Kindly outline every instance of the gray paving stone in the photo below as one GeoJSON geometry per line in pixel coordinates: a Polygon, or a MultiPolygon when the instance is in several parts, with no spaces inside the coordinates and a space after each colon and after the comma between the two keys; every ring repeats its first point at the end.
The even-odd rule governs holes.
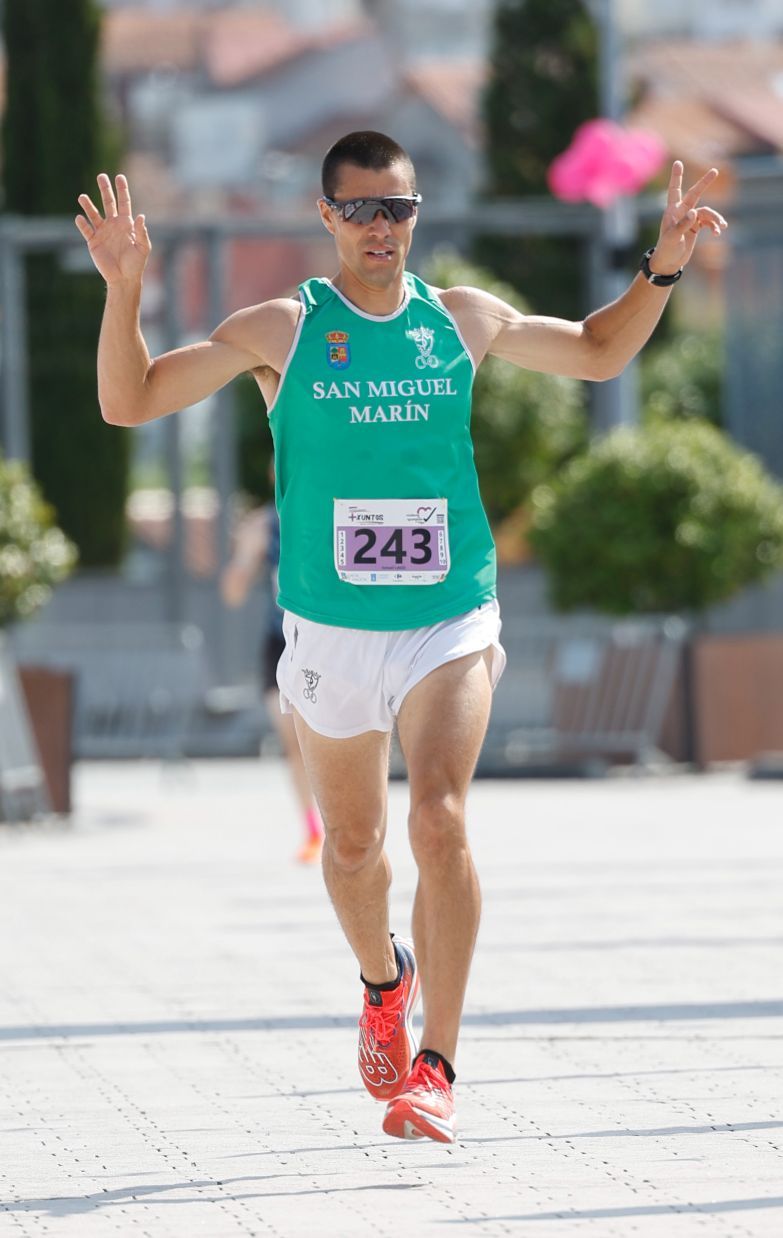
{"type": "MultiPolygon", "coordinates": [[[[1,1237],[235,1238],[495,1236],[631,1238],[773,1238],[783,1231],[783,810],[776,785],[747,783],[737,774],[575,783],[478,783],[471,794],[471,834],[486,900],[457,1066],[461,1136],[454,1148],[389,1141],[355,1071],[358,970],[341,937],[318,872],[300,869],[290,859],[298,839],[285,771],[275,762],[199,762],[171,772],[152,764],[83,765],[77,774],[78,815],[72,824],[0,830],[0,1233],[1,1237]]],[[[405,786],[392,784],[390,809],[394,928],[406,932],[416,874],[405,841],[405,786]]]]}

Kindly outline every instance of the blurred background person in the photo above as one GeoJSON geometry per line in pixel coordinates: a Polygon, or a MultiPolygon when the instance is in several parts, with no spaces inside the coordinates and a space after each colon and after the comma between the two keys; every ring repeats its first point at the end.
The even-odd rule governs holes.
{"type": "MultiPolygon", "coordinates": [[[[266,707],[279,737],[284,755],[287,759],[304,830],[304,839],[296,855],[300,863],[314,863],[320,860],[323,842],[323,825],[304,766],[293,722],[293,715],[284,715],[280,709],[276,672],[277,665],[285,646],[282,626],[283,614],[276,601],[280,543],[279,522],[274,502],[270,501],[248,513],[237,527],[232,557],[221,576],[221,594],[225,604],[234,608],[243,606],[258,575],[264,574],[267,585],[260,656],[262,688],[266,707]]],[[[270,462],[270,480],[273,480],[274,465],[270,462]]]]}

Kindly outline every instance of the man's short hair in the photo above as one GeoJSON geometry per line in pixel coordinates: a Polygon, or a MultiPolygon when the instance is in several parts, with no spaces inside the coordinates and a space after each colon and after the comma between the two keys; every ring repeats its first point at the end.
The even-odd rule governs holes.
{"type": "Polygon", "coordinates": [[[415,192],[415,170],[410,156],[396,141],[384,134],[373,131],[357,131],[340,138],[328,151],[322,163],[322,193],[329,198],[335,198],[341,166],[346,163],[375,171],[380,171],[401,163],[410,176],[411,192],[415,192]]]}

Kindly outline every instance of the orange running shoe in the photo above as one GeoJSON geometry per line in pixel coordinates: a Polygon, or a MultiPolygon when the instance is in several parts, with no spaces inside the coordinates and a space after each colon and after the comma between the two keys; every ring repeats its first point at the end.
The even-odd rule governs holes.
{"type": "Polygon", "coordinates": [[[417,1048],[411,1025],[412,1014],[419,995],[419,978],[412,943],[404,940],[395,939],[393,944],[401,972],[401,981],[393,990],[377,989],[365,984],[364,1007],[359,1024],[359,1071],[366,1088],[375,1099],[389,1101],[401,1091],[406,1083],[417,1048]]]}
{"type": "Polygon", "coordinates": [[[413,1140],[427,1138],[446,1143],[455,1143],[457,1130],[453,1093],[442,1063],[436,1054],[424,1050],[416,1059],[403,1091],[388,1105],[383,1123],[384,1133],[400,1138],[413,1140]]]}
{"type": "Polygon", "coordinates": [[[314,837],[309,839],[305,842],[297,853],[296,858],[297,862],[304,864],[312,864],[320,862],[323,846],[323,839],[319,837],[314,837]]]}

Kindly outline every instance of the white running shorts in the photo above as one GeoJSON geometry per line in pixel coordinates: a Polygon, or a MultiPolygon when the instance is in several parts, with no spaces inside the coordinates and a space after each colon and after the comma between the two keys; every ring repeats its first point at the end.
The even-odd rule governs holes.
{"type": "Polygon", "coordinates": [[[506,666],[506,654],[499,642],[501,623],[498,602],[494,598],[465,613],[426,627],[396,631],[377,631],[345,628],[313,622],[286,610],[282,627],[287,644],[276,669],[282,713],[290,713],[294,707],[314,731],[331,738],[348,738],[371,730],[390,731],[406,694],[431,671],[452,660],[491,647],[492,653],[490,669],[493,690],[506,666]]]}

